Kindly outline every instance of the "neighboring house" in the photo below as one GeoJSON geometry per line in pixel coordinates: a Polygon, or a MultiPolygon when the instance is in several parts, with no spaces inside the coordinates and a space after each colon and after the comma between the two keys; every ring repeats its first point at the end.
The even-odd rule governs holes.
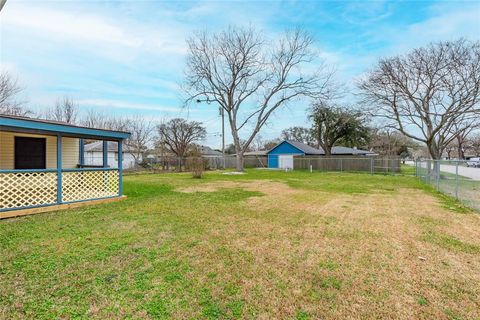
{"type": "Polygon", "coordinates": [[[208,158],[213,157],[221,157],[223,156],[222,152],[215,150],[207,146],[199,146],[199,150],[203,158],[204,157],[208,158]]]}
{"type": "Polygon", "coordinates": [[[83,203],[95,203],[114,200],[122,198],[122,167],[107,162],[103,163],[101,168],[84,168],[81,150],[84,139],[93,139],[98,140],[119,142],[118,146],[121,152],[122,141],[131,135],[127,132],[115,131],[75,126],[61,122],[6,115],[0,115],[0,219],[15,216],[62,209],[78,206],[83,203]]]}
{"type": "MultiPolygon", "coordinates": [[[[266,153],[268,158],[268,168],[278,168],[287,169],[285,168],[293,169],[294,160],[294,156],[324,157],[325,157],[325,152],[321,149],[317,149],[301,142],[284,140],[266,153]]],[[[332,148],[332,153],[331,157],[346,156],[372,156],[377,154],[369,151],[352,148],[338,146],[332,148]]]]}
{"type": "MultiPolygon", "coordinates": [[[[85,165],[90,166],[102,166],[103,162],[103,141],[97,141],[95,142],[89,143],[84,146],[85,165]]],[[[108,162],[110,166],[114,167],[118,167],[118,147],[116,142],[108,142],[108,162]]],[[[122,165],[124,169],[130,169],[135,167],[136,162],[135,158],[128,147],[124,145],[122,149],[123,153],[123,158],[122,165]]],[[[142,162],[142,156],[140,155],[138,162],[142,162]]]]}

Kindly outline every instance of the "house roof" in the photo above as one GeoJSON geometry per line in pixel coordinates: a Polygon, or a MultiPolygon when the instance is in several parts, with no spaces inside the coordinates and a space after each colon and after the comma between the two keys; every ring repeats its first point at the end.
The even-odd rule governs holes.
{"type": "Polygon", "coordinates": [[[213,150],[213,149],[207,146],[199,146],[199,149],[200,153],[204,156],[221,156],[223,155],[222,152],[216,151],[218,150],[213,150]]]}
{"type": "Polygon", "coordinates": [[[131,136],[129,132],[84,127],[70,124],[68,124],[63,122],[25,117],[0,114],[0,128],[4,130],[19,131],[38,133],[60,133],[66,136],[76,137],[95,138],[105,139],[108,138],[118,140],[125,139],[131,136]]]}
{"type": "Polygon", "coordinates": [[[285,142],[286,142],[303,152],[307,155],[319,155],[324,154],[323,150],[320,150],[310,146],[301,142],[289,140],[285,140],[285,142]]]}
{"type": "MultiPolygon", "coordinates": [[[[84,149],[85,152],[103,152],[103,141],[96,141],[91,143],[85,144],[84,149]]],[[[118,142],[108,141],[108,152],[117,152],[118,150],[118,142]]],[[[121,148],[123,153],[130,152],[130,148],[125,145],[121,148]]]]}
{"type": "MultiPolygon", "coordinates": [[[[269,153],[276,148],[280,144],[285,142],[293,146],[301,151],[307,155],[325,155],[324,149],[320,148],[318,149],[308,145],[301,142],[289,140],[285,140],[280,143],[266,153],[269,153]]],[[[369,151],[358,149],[340,146],[336,146],[332,148],[332,155],[373,155],[374,153],[369,151]]]]}

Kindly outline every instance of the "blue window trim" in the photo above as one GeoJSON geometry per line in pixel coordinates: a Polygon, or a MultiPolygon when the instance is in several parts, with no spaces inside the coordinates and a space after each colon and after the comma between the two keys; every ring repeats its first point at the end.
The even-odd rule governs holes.
{"type": "Polygon", "coordinates": [[[31,130],[35,130],[46,131],[56,133],[96,137],[109,138],[118,140],[125,139],[130,137],[130,133],[126,132],[115,131],[98,129],[81,127],[62,124],[51,123],[39,121],[23,119],[11,118],[7,116],[0,116],[0,126],[31,130]]]}
{"type": "Polygon", "coordinates": [[[123,176],[122,178],[123,172],[123,158],[122,141],[119,141],[118,144],[118,159],[117,164],[119,172],[119,196],[122,196],[123,192],[123,176]]]}
{"type": "Polygon", "coordinates": [[[62,184],[62,136],[59,132],[57,135],[57,203],[60,204],[62,203],[62,189],[63,191],[62,184]]]}
{"type": "Polygon", "coordinates": [[[107,140],[103,140],[103,144],[102,151],[103,160],[102,163],[104,168],[107,168],[108,166],[108,142],[107,140]]]}

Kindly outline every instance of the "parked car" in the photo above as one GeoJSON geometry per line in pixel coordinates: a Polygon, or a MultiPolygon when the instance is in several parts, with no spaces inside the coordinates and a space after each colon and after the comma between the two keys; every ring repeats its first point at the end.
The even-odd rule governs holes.
{"type": "Polygon", "coordinates": [[[471,157],[468,161],[467,159],[467,167],[475,167],[480,168],[480,157],[476,157],[472,158],[471,157]]]}

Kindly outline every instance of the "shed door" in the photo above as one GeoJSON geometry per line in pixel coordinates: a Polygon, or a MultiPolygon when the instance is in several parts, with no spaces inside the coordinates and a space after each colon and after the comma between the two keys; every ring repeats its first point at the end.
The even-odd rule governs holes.
{"type": "Polygon", "coordinates": [[[284,169],[293,169],[293,155],[279,155],[279,168],[284,169]]]}
{"type": "Polygon", "coordinates": [[[15,138],[15,169],[46,169],[46,138],[17,137],[15,138]]]}

